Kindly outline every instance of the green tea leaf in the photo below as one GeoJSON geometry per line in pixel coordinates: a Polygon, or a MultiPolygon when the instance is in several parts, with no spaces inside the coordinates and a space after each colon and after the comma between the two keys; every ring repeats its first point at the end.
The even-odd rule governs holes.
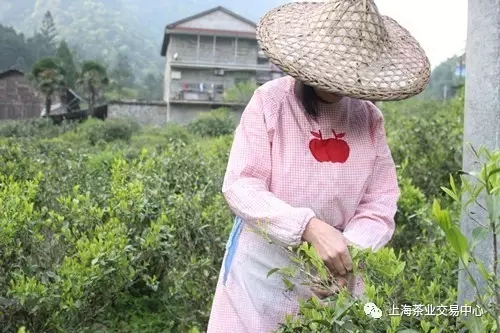
{"type": "Polygon", "coordinates": [[[447,188],[443,187],[441,187],[442,190],[455,201],[458,202],[460,202],[460,200],[457,194],[451,190],[447,188]]]}
{"type": "Polygon", "coordinates": [[[489,276],[490,275],[486,269],[486,268],[483,262],[478,262],[477,265],[478,271],[479,271],[481,275],[484,280],[488,280],[489,276]]]}
{"type": "Polygon", "coordinates": [[[267,275],[267,278],[273,274],[279,271],[281,269],[279,268],[274,268],[270,270],[267,275]]]}
{"type": "Polygon", "coordinates": [[[472,233],[470,244],[470,249],[473,250],[477,245],[478,244],[484,240],[485,240],[489,233],[489,231],[486,227],[479,226],[474,229],[472,233]]]}

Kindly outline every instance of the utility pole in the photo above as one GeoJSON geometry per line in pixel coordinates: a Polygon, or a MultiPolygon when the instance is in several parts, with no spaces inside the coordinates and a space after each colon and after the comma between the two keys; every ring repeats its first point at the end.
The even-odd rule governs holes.
{"type": "MultiPolygon", "coordinates": [[[[477,148],[484,147],[490,150],[498,150],[500,145],[500,41],[500,0],[468,0],[468,25],[466,55],[466,67],[467,75],[465,87],[465,98],[463,170],[467,172],[478,170],[475,157],[471,151],[470,146],[477,148]]],[[[492,272],[493,262],[499,258],[493,258],[493,247],[491,234],[483,243],[476,246],[475,251],[476,258],[484,263],[487,270],[492,272]]],[[[476,295],[475,291],[468,281],[465,272],[461,271],[459,275],[458,292],[459,290],[458,302],[461,306],[466,301],[473,301],[476,295]]],[[[472,236],[472,230],[478,225],[463,213],[460,221],[462,232],[470,240],[472,236]]],[[[476,205],[470,205],[470,211],[474,213],[473,217],[483,224],[487,225],[487,217],[484,211],[476,205]]],[[[473,276],[478,283],[480,291],[486,284],[476,269],[472,267],[473,276]]]]}

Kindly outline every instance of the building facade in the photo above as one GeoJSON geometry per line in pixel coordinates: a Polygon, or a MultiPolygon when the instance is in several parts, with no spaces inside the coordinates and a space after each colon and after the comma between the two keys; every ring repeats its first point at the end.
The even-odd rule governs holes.
{"type": "Polygon", "coordinates": [[[239,83],[254,82],[259,85],[284,75],[278,68],[270,63],[259,48],[256,38],[256,24],[222,7],[217,7],[212,9],[170,24],[166,27],[161,54],[166,58],[164,90],[164,100],[167,104],[167,121],[171,114],[182,114],[184,110],[189,113],[196,111],[201,112],[220,107],[231,107],[241,111],[247,101],[234,101],[229,102],[226,98],[226,91],[239,83]]]}
{"type": "Polygon", "coordinates": [[[39,92],[30,85],[26,76],[20,71],[12,69],[0,73],[0,120],[12,120],[39,117],[44,104],[44,98],[39,92]]]}
{"type": "MultiPolygon", "coordinates": [[[[15,69],[11,69],[0,73],[0,120],[18,120],[38,117],[46,115],[45,104],[45,96],[33,87],[24,73],[15,69]]],[[[86,101],[71,89],[67,88],[52,97],[52,103],[50,113],[52,115],[58,115],[81,110],[80,105],[86,101]]]]}

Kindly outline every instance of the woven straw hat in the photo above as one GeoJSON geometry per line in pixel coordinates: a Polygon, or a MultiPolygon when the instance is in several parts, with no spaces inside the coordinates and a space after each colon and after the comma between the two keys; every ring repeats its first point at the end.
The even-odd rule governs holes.
{"type": "Polygon", "coordinates": [[[262,50],[269,60],[289,75],[309,85],[325,91],[361,99],[377,101],[402,100],[418,94],[424,90],[430,79],[430,63],[423,49],[410,33],[391,18],[380,15],[373,0],[328,0],[324,2],[298,2],[286,4],[270,11],[261,19],[257,26],[257,37],[262,50]]]}

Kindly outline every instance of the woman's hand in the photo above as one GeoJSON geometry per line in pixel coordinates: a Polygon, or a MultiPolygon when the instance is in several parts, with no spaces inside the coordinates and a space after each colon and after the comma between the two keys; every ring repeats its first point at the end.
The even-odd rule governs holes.
{"type": "Polygon", "coordinates": [[[347,279],[346,279],[342,277],[338,276],[336,277],[335,278],[335,283],[331,284],[329,288],[325,288],[325,287],[317,285],[312,285],[310,288],[311,290],[319,299],[323,299],[327,297],[331,296],[335,293],[336,293],[342,288],[346,287],[347,285],[347,279]]]}
{"type": "Polygon", "coordinates": [[[314,218],[309,221],[303,234],[303,239],[313,245],[333,275],[344,275],[353,270],[353,264],[348,249],[349,243],[342,233],[325,222],[315,218],[314,218]]]}

